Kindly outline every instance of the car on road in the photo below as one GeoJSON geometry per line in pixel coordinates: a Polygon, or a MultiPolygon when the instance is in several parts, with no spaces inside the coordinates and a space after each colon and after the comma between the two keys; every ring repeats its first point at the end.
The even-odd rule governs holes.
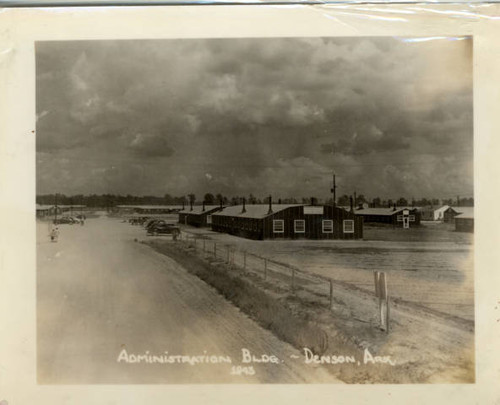
{"type": "Polygon", "coordinates": [[[165,222],[167,221],[160,219],[152,219],[146,223],[145,227],[147,230],[152,227],[158,225],[167,223],[165,222]]]}
{"type": "Polygon", "coordinates": [[[163,223],[154,224],[147,229],[147,235],[172,235],[175,239],[180,233],[180,228],[176,225],[163,222],[163,223]]]}
{"type": "Polygon", "coordinates": [[[53,223],[57,225],[58,224],[74,224],[75,222],[73,218],[71,217],[65,216],[53,220],[53,223]]]}

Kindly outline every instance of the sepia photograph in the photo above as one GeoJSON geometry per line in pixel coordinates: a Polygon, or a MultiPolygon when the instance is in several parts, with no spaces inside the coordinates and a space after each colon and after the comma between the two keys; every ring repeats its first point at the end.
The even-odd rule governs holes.
{"type": "Polygon", "coordinates": [[[473,41],[471,36],[349,36],[339,37],[208,38],[36,41],[36,377],[39,384],[470,384],[475,382],[474,215],[473,41]]]}

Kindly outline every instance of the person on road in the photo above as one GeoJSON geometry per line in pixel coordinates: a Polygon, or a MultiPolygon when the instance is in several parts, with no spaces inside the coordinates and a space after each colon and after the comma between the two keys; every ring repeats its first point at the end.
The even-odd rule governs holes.
{"type": "Polygon", "coordinates": [[[57,242],[59,234],[59,232],[58,227],[54,227],[50,233],[51,242],[57,242]]]}

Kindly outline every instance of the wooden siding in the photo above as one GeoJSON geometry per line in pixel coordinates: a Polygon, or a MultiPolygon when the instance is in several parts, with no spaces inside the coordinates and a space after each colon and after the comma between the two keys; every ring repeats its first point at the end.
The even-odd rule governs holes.
{"type": "Polygon", "coordinates": [[[363,219],[355,217],[355,215],[342,209],[329,206],[325,206],[323,214],[304,214],[304,206],[296,206],[279,211],[263,218],[251,218],[232,216],[217,215],[212,217],[212,230],[252,239],[359,239],[363,237],[363,219]],[[305,232],[301,233],[295,233],[294,220],[305,220],[305,232]],[[354,233],[344,233],[343,220],[350,220],[354,221],[354,233]],[[323,232],[323,220],[333,220],[333,233],[328,233],[323,232]],[[276,233],[273,230],[273,220],[283,220],[283,233],[276,233]]]}
{"type": "MultiPolygon", "coordinates": [[[[403,215],[402,211],[397,211],[391,215],[383,215],[371,214],[365,215],[357,214],[358,217],[363,217],[365,223],[375,223],[388,224],[394,227],[403,227],[403,222],[397,220],[399,215],[403,215]]],[[[417,209],[409,210],[410,214],[415,217],[415,221],[410,222],[410,228],[413,226],[419,226],[421,222],[421,213],[417,209]]]]}
{"type": "Polygon", "coordinates": [[[209,226],[207,223],[207,216],[212,214],[221,210],[220,207],[210,209],[205,211],[205,212],[193,214],[189,213],[179,213],[178,223],[192,226],[197,227],[205,227],[209,226]]]}
{"type": "Polygon", "coordinates": [[[474,232],[474,219],[472,218],[464,218],[456,217],[455,220],[455,230],[459,232],[474,232]]]}

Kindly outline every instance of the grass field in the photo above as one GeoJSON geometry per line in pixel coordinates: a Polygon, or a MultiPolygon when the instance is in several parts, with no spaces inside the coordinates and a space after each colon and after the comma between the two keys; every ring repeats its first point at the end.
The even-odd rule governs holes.
{"type": "Polygon", "coordinates": [[[185,227],[186,231],[200,233],[207,237],[249,252],[295,266],[303,271],[328,277],[338,281],[346,282],[363,289],[373,292],[373,270],[386,271],[388,278],[388,289],[391,297],[424,306],[430,309],[471,321],[474,319],[473,234],[455,232],[450,224],[426,224],[407,230],[403,229],[365,226],[364,240],[351,241],[303,240],[279,240],[253,241],[228,235],[185,227]]]}

